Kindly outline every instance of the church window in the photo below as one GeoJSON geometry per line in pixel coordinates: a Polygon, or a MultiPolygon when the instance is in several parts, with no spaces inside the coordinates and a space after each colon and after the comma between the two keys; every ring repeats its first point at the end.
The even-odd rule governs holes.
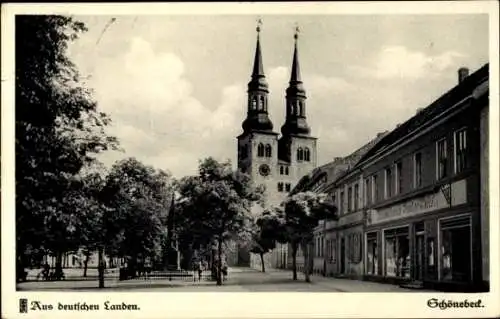
{"type": "Polygon", "coordinates": [[[282,192],[283,190],[283,184],[284,183],[280,182],[278,184],[278,192],[282,192]]]}
{"type": "Polygon", "coordinates": [[[303,149],[299,147],[297,151],[297,160],[300,161],[304,160],[304,153],[303,149]]]}
{"type": "Polygon", "coordinates": [[[265,149],[265,156],[267,157],[271,157],[272,155],[272,148],[270,144],[266,144],[265,149]]]}
{"type": "Polygon", "coordinates": [[[290,183],[286,183],[285,186],[285,188],[286,192],[290,192],[291,188],[291,184],[290,183]]]}
{"type": "Polygon", "coordinates": [[[310,152],[309,148],[306,147],[304,150],[304,160],[306,161],[310,161],[310,152]]]}
{"type": "Polygon", "coordinates": [[[288,166],[285,166],[285,175],[289,175],[289,170],[288,166]]]}
{"type": "Polygon", "coordinates": [[[251,106],[252,110],[256,110],[257,108],[257,101],[256,97],[253,97],[251,102],[251,106]]]}
{"type": "Polygon", "coordinates": [[[259,102],[260,106],[259,109],[265,111],[266,111],[266,109],[264,101],[264,96],[260,96],[260,104],[259,102]]]}
{"type": "Polygon", "coordinates": [[[258,157],[264,157],[264,145],[261,143],[259,143],[258,148],[258,157]]]}
{"type": "Polygon", "coordinates": [[[280,166],[280,175],[283,175],[284,173],[284,167],[282,166],[280,166]]]}

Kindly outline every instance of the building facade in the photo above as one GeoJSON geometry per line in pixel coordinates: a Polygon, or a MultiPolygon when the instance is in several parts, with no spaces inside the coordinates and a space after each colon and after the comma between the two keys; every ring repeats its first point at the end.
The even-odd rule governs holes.
{"type": "MultiPolygon", "coordinates": [[[[488,150],[489,64],[470,75],[465,68],[459,69],[459,83],[449,91],[411,118],[383,136],[366,150],[356,163],[318,191],[329,193],[337,204],[339,215],[338,221],[319,224],[315,232],[316,255],[314,262],[315,273],[321,271],[326,275],[339,276],[455,291],[483,291],[489,289],[489,255],[488,150]]],[[[312,189],[313,182],[307,186],[312,189]]]]}
{"type": "MultiPolygon", "coordinates": [[[[243,133],[237,137],[238,143],[238,169],[248,174],[256,185],[266,186],[266,206],[279,205],[303,175],[312,170],[317,164],[317,139],[310,134],[311,130],[307,122],[306,111],[306,103],[307,97],[301,77],[298,53],[298,32],[294,34],[295,41],[289,85],[286,90],[285,105],[286,119],[281,128],[281,135],[274,130],[274,126],[269,116],[268,94],[269,95],[268,85],[264,72],[260,41],[260,27],[258,27],[256,48],[252,73],[248,88],[247,115],[242,125],[243,133]]],[[[278,244],[275,250],[265,256],[266,267],[280,267],[286,262],[287,246],[278,244]]],[[[260,268],[260,257],[253,255],[241,248],[238,254],[237,265],[260,268]]],[[[255,205],[251,211],[256,217],[262,211],[262,207],[255,205]]]]}

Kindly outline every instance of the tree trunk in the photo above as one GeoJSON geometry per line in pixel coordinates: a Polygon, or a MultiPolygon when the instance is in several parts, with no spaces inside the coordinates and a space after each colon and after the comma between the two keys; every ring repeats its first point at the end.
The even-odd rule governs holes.
{"type": "Polygon", "coordinates": [[[218,237],[220,238],[218,242],[218,253],[217,272],[217,284],[218,286],[222,285],[222,236],[218,237]]]}
{"type": "Polygon", "coordinates": [[[63,270],[62,268],[62,265],[63,253],[59,252],[56,253],[55,272],[55,277],[58,281],[62,276],[63,270]]]}
{"type": "Polygon", "coordinates": [[[309,246],[307,243],[303,243],[301,244],[303,251],[303,255],[304,255],[303,259],[304,263],[303,270],[305,278],[305,282],[311,282],[310,277],[310,267],[309,250],[309,246]]]}
{"type": "Polygon", "coordinates": [[[262,272],[265,272],[264,255],[264,253],[260,253],[261,263],[262,272]]]}
{"type": "Polygon", "coordinates": [[[98,250],[98,270],[99,284],[99,288],[104,288],[104,258],[103,247],[99,247],[98,250]]]}
{"type": "Polygon", "coordinates": [[[84,270],[83,277],[87,277],[88,264],[90,257],[90,252],[87,252],[86,254],[85,252],[84,268],[84,270]]]}
{"type": "Polygon", "coordinates": [[[292,244],[292,264],[293,276],[293,280],[297,280],[297,265],[296,261],[297,249],[297,244],[292,244]]]}

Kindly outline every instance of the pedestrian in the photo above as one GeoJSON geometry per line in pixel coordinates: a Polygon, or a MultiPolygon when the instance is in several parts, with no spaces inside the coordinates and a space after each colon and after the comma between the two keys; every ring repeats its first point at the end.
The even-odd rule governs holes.
{"type": "Polygon", "coordinates": [[[202,273],[204,269],[202,261],[201,260],[198,264],[198,276],[200,282],[201,280],[202,273]]]}

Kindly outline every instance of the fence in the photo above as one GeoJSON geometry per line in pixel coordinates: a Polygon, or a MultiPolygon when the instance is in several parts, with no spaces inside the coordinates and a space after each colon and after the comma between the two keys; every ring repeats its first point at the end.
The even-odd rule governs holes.
{"type": "MultiPolygon", "coordinates": [[[[208,281],[212,280],[212,276],[211,271],[203,271],[200,276],[197,271],[176,270],[172,271],[152,271],[139,274],[131,278],[120,278],[120,269],[106,269],[104,274],[105,280],[166,280],[173,281],[171,280],[182,281],[208,281]]],[[[83,269],[67,268],[63,270],[65,277],[59,280],[74,281],[87,281],[98,280],[98,274],[97,269],[93,269],[91,268],[87,270],[87,276],[83,277],[83,269]]],[[[37,281],[54,280],[50,278],[44,278],[40,269],[32,269],[28,271],[26,279],[28,281],[37,281]]]]}

